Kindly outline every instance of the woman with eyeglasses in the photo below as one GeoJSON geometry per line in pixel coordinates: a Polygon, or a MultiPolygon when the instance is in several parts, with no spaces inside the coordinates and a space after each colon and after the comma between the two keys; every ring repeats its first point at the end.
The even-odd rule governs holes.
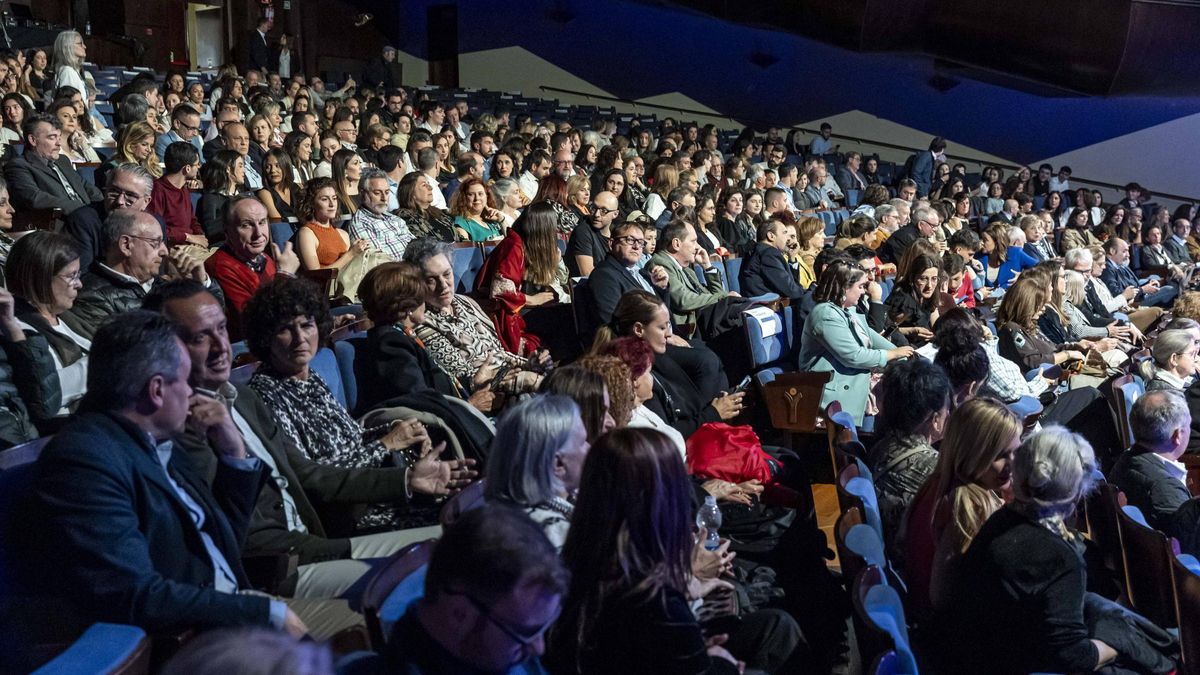
{"type": "Polygon", "coordinates": [[[909,264],[903,276],[885,302],[889,316],[911,345],[918,348],[933,339],[933,327],[938,318],[939,289],[941,276],[941,264],[937,257],[925,255],[918,255],[909,264]]]}
{"type": "Polygon", "coordinates": [[[866,415],[871,372],[894,360],[911,356],[915,352],[912,346],[897,347],[867,325],[865,318],[855,308],[870,284],[866,272],[858,265],[838,260],[823,269],[814,296],[815,306],[805,321],[798,362],[798,371],[831,372],[832,376],[824,388],[820,404],[822,409],[836,400],[859,426],[866,415]]]}
{"type": "Polygon", "coordinates": [[[0,321],[8,342],[5,348],[13,364],[27,364],[28,368],[19,369],[15,382],[34,422],[43,434],[53,433],[61,422],[74,411],[86,391],[88,353],[92,342],[70,328],[60,317],[72,307],[81,287],[78,245],[65,235],[37,230],[21,238],[10,249],[5,266],[5,281],[8,290],[0,290],[0,321]]]}

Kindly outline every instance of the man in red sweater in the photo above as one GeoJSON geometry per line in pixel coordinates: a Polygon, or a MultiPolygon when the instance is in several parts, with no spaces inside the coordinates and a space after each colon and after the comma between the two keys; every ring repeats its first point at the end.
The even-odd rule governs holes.
{"type": "Polygon", "coordinates": [[[168,145],[164,153],[165,175],[155,180],[147,211],[161,217],[166,226],[168,245],[194,244],[208,248],[208,241],[201,226],[195,217],[188,184],[195,179],[200,167],[199,154],[193,145],[181,141],[168,145]]]}
{"type": "Polygon", "coordinates": [[[253,197],[240,197],[230,202],[225,221],[225,243],[205,263],[206,270],[218,283],[226,298],[226,312],[231,336],[241,339],[240,314],[245,304],[261,284],[274,277],[277,272],[291,276],[300,268],[300,261],[289,240],[281,250],[275,243],[270,242],[269,219],[266,208],[253,197]],[[269,243],[272,255],[264,254],[269,243]]]}

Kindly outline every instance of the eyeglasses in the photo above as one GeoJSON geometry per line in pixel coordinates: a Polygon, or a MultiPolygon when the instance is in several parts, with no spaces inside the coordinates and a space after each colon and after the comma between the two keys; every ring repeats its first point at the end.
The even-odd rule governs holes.
{"type": "Polygon", "coordinates": [[[114,186],[109,186],[104,189],[104,195],[109,198],[115,201],[122,199],[127,203],[131,204],[143,198],[141,194],[123,190],[114,186]]]}
{"type": "Polygon", "coordinates": [[[144,241],[150,244],[155,249],[162,245],[164,238],[160,236],[161,237],[154,238],[130,234],[125,234],[124,236],[144,241]]]}
{"type": "Polygon", "coordinates": [[[617,242],[636,249],[641,249],[645,247],[647,243],[647,240],[628,236],[620,237],[615,240],[617,242]]]}
{"type": "Polygon", "coordinates": [[[81,277],[81,270],[77,270],[70,274],[60,274],[54,275],[58,278],[64,281],[69,284],[73,284],[80,281],[81,277]]]}
{"type": "Polygon", "coordinates": [[[603,216],[608,214],[617,212],[617,209],[608,209],[604,207],[594,206],[597,215],[603,216]]]}
{"type": "Polygon", "coordinates": [[[194,132],[200,132],[200,126],[190,126],[181,122],[180,125],[184,130],[194,132]]]}
{"type": "Polygon", "coordinates": [[[523,648],[527,648],[547,631],[560,615],[562,607],[560,602],[553,615],[543,624],[531,633],[523,633],[509,626],[495,617],[487,606],[467,592],[442,591],[452,595],[460,595],[464,597],[489,621],[511,639],[523,648]]]}

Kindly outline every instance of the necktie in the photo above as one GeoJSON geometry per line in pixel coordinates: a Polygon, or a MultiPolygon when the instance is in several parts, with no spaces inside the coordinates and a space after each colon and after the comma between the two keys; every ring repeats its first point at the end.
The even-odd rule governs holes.
{"type": "Polygon", "coordinates": [[[83,203],[83,200],[73,188],[59,167],[54,161],[50,161],[48,164],[64,188],[69,199],[83,203]]]}

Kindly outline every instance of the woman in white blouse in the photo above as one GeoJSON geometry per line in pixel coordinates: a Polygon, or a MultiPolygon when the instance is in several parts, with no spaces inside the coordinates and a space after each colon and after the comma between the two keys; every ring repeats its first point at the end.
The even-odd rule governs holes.
{"type": "Polygon", "coordinates": [[[82,37],[77,31],[69,30],[58,34],[53,47],[53,68],[55,75],[55,88],[70,86],[82,93],[87,91],[82,71],[83,61],[86,56],[86,45],[82,37]]]}
{"type": "MultiPolygon", "coordinates": [[[[14,378],[19,392],[28,407],[32,419],[43,433],[52,432],[59,421],[73,411],[86,391],[88,354],[91,348],[91,341],[70,328],[62,318],[70,310],[81,287],[78,245],[68,236],[46,231],[35,231],[18,239],[12,246],[5,264],[5,279],[8,291],[0,293],[0,324],[10,345],[6,349],[12,358],[15,372],[25,374],[14,378]],[[28,363],[28,369],[17,367],[18,362],[28,363]]],[[[135,246],[149,246],[147,242],[135,242],[135,246]]]]}

